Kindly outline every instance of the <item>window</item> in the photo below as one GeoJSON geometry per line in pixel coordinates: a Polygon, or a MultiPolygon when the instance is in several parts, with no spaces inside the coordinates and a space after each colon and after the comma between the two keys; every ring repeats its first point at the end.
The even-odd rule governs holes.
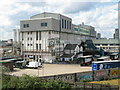
{"type": "Polygon", "coordinates": [[[33,45],[31,44],[30,44],[31,46],[33,45]]]}
{"type": "Polygon", "coordinates": [[[32,41],[32,38],[31,39],[32,41]]]}
{"type": "Polygon", "coordinates": [[[38,32],[36,32],[36,40],[38,40],[38,32]]]}
{"type": "Polygon", "coordinates": [[[45,23],[45,26],[47,26],[47,23],[45,23]]]}
{"type": "Polygon", "coordinates": [[[29,38],[28,39],[29,41],[29,38]]]}
{"type": "Polygon", "coordinates": [[[68,28],[68,20],[67,22],[67,30],[68,28]]]}
{"type": "Polygon", "coordinates": [[[108,44],[102,44],[102,46],[108,46],[108,44]]]}
{"type": "Polygon", "coordinates": [[[41,50],[41,44],[39,44],[39,50],[41,50]]]}
{"type": "Polygon", "coordinates": [[[70,22],[70,30],[71,28],[71,20],[70,22]]]}
{"type": "Polygon", "coordinates": [[[47,26],[47,23],[45,22],[40,24],[42,25],[40,26],[47,26]]]}
{"type": "Polygon", "coordinates": [[[28,34],[29,36],[29,31],[28,34]]]}
{"type": "Polygon", "coordinates": [[[62,18],[62,28],[64,28],[64,20],[62,18]]]}
{"type": "Polygon", "coordinates": [[[23,31],[22,34],[22,40],[24,40],[23,37],[23,31]]]}
{"type": "Polygon", "coordinates": [[[66,19],[65,21],[65,30],[66,28],[66,19]]]}
{"type": "Polygon", "coordinates": [[[41,32],[39,32],[39,40],[41,40],[41,32]]]}
{"type": "Polygon", "coordinates": [[[28,45],[29,47],[29,44],[28,45]]]}
{"type": "Polygon", "coordinates": [[[38,44],[36,44],[36,50],[38,50],[38,44]]]}
{"type": "Polygon", "coordinates": [[[29,26],[29,24],[23,24],[23,28],[28,28],[29,26]]]}
{"type": "Polygon", "coordinates": [[[31,33],[32,35],[32,32],[31,33]]]}

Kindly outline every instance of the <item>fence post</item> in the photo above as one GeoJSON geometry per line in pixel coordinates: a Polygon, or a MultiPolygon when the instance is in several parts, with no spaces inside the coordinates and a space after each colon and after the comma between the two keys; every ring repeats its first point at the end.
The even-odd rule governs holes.
{"type": "Polygon", "coordinates": [[[94,90],[93,83],[92,84],[92,90],[94,90]]]}
{"type": "Polygon", "coordinates": [[[74,73],[74,82],[78,81],[77,80],[77,75],[78,74],[74,73]]]}
{"type": "Polygon", "coordinates": [[[101,86],[100,89],[101,90],[102,90],[102,85],[99,86],[101,86]]]}
{"type": "Polygon", "coordinates": [[[94,81],[94,71],[92,71],[92,81],[94,81]]]}
{"type": "Polygon", "coordinates": [[[85,90],[85,82],[84,84],[84,90],[85,90]]]}
{"type": "Polygon", "coordinates": [[[109,90],[111,90],[111,86],[109,84],[109,90]]]}

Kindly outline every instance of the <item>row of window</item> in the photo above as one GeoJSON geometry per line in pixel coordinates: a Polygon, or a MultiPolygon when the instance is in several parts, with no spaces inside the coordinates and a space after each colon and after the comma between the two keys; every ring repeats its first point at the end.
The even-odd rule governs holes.
{"type": "Polygon", "coordinates": [[[23,24],[24,29],[25,28],[28,28],[29,26],[29,24],[23,24]]]}
{"type": "MultiPolygon", "coordinates": [[[[41,44],[36,44],[36,50],[41,50],[41,44]]],[[[32,44],[27,44],[27,46],[32,46],[32,44]]],[[[24,44],[21,45],[24,46],[24,44]]]]}
{"type": "Polygon", "coordinates": [[[32,46],[32,44],[28,44],[28,46],[32,46]]]}
{"type": "Polygon", "coordinates": [[[36,50],[41,50],[41,45],[42,44],[36,44],[36,50]],[[38,45],[39,45],[39,49],[38,46],[38,45]]]}
{"type": "Polygon", "coordinates": [[[41,40],[41,32],[36,32],[36,40],[41,40]]]}
{"type": "Polygon", "coordinates": [[[99,45],[104,46],[109,46],[107,45],[114,46],[119,46],[120,44],[94,44],[97,46],[101,46],[99,45]]]}
{"type": "MultiPolygon", "coordinates": [[[[47,25],[46,21],[45,23],[44,21],[42,24],[41,22],[41,27],[46,27],[47,25]]],[[[29,24],[23,24],[23,28],[29,28],[29,24]]]]}
{"type": "Polygon", "coordinates": [[[30,34],[32,34],[32,32],[28,32],[28,36],[30,34]]]}
{"type": "Polygon", "coordinates": [[[28,37],[28,40],[32,40],[33,39],[28,37]]]}
{"type": "MultiPolygon", "coordinates": [[[[71,29],[71,21],[69,21],[62,19],[62,28],[67,29],[71,29]]],[[[42,22],[41,25],[41,27],[45,27],[48,26],[47,22],[42,22]]],[[[23,24],[23,28],[28,28],[29,26],[29,24],[23,24]]]]}
{"type": "Polygon", "coordinates": [[[62,19],[62,28],[67,29],[71,29],[71,21],[69,21],[62,19]]]}
{"type": "Polygon", "coordinates": [[[47,26],[47,23],[45,22],[40,24],[42,25],[40,26],[47,26]]]}
{"type": "MultiPolygon", "coordinates": [[[[36,40],[41,40],[41,32],[36,32],[36,40]]],[[[27,40],[32,40],[32,37],[28,37],[27,40]]],[[[22,35],[22,40],[24,40],[23,37],[23,32],[22,35]]],[[[32,32],[28,32],[29,35],[31,33],[32,35],[32,32]]]]}

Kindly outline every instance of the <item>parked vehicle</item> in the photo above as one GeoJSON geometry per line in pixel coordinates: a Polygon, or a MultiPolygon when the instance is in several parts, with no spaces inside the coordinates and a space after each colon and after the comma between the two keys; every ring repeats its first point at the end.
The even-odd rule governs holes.
{"type": "Polygon", "coordinates": [[[97,61],[109,61],[110,59],[110,57],[108,56],[103,56],[99,58],[98,57],[97,61]]]}
{"type": "Polygon", "coordinates": [[[120,67],[120,60],[113,60],[109,61],[96,61],[92,62],[92,70],[95,71],[93,70],[98,70],[107,69],[120,67]]]}
{"type": "Polygon", "coordinates": [[[110,59],[113,60],[118,60],[120,58],[118,53],[114,53],[110,55],[110,59]]]}
{"type": "Polygon", "coordinates": [[[31,68],[35,68],[42,67],[41,63],[39,62],[33,61],[35,62],[29,62],[29,64],[25,66],[31,68]]]}
{"type": "Polygon", "coordinates": [[[86,56],[82,56],[79,58],[78,59],[80,62],[81,67],[82,66],[86,66],[87,64],[87,66],[91,64],[93,60],[93,57],[90,55],[86,56]]]}

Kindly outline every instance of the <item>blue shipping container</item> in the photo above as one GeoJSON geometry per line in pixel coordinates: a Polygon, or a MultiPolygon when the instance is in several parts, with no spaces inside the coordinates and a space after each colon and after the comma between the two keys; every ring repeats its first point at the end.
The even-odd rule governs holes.
{"type": "Polygon", "coordinates": [[[92,62],[92,70],[95,71],[93,70],[98,70],[107,69],[120,67],[120,60],[115,60],[111,61],[102,61],[92,62]]]}

